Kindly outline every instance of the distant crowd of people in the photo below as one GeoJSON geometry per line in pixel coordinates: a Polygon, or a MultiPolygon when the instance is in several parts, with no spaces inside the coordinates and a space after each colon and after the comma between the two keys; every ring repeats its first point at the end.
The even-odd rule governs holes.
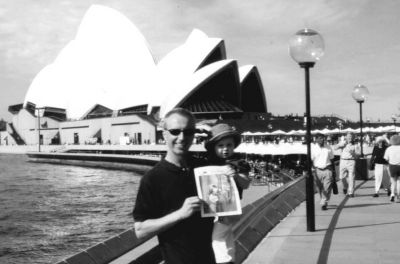
{"type": "MultiPolygon", "coordinates": [[[[348,133],[345,138],[335,145],[331,146],[325,143],[325,135],[317,135],[317,143],[316,147],[312,149],[312,159],[317,187],[321,197],[320,202],[322,210],[327,210],[328,203],[333,189],[337,189],[333,150],[336,149],[341,149],[339,168],[339,178],[341,181],[343,189],[343,194],[350,198],[355,197],[355,172],[356,160],[362,156],[359,145],[357,145],[353,134],[348,133]]],[[[370,161],[370,170],[374,170],[375,178],[375,192],[372,197],[378,197],[382,185],[386,190],[391,202],[395,201],[400,202],[400,135],[394,134],[389,137],[386,134],[375,138],[374,145],[370,161]]]]}
{"type": "Polygon", "coordinates": [[[370,169],[374,169],[375,179],[375,193],[373,197],[379,197],[379,191],[382,185],[386,190],[391,202],[395,202],[395,200],[400,203],[400,135],[393,135],[389,138],[385,137],[381,137],[377,138],[376,143],[372,152],[370,163],[370,169]]]}
{"type": "MultiPolygon", "coordinates": [[[[276,135],[274,136],[268,135],[270,136],[242,136],[242,141],[246,143],[252,143],[273,144],[281,144],[286,143],[305,142],[305,136],[276,135]]],[[[397,133],[379,133],[381,134],[373,133],[367,133],[363,135],[363,144],[366,144],[368,146],[372,146],[377,138],[382,136],[388,138],[393,135],[397,133]]],[[[325,141],[327,144],[334,145],[345,140],[346,134],[332,134],[330,135],[325,135],[325,141]]],[[[361,138],[360,134],[354,134],[353,133],[354,137],[353,141],[357,143],[361,142],[361,138]]],[[[317,134],[312,134],[312,142],[316,142],[317,138],[317,134]]]]}

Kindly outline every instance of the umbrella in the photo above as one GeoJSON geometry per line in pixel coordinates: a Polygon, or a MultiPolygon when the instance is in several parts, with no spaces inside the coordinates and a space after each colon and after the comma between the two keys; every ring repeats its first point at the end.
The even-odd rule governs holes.
{"type": "Polygon", "coordinates": [[[326,133],[329,135],[330,134],[336,134],[340,133],[340,130],[338,128],[334,128],[336,129],[333,129],[326,133]]]}
{"type": "Polygon", "coordinates": [[[254,134],[252,132],[248,131],[244,132],[240,135],[247,136],[251,136],[254,134]]]}
{"type": "Polygon", "coordinates": [[[277,130],[272,132],[271,131],[270,135],[285,135],[286,133],[286,132],[281,130],[277,130]]]}
{"type": "Polygon", "coordinates": [[[297,135],[296,132],[297,134],[296,130],[292,130],[288,132],[287,131],[286,135],[297,135]]]}

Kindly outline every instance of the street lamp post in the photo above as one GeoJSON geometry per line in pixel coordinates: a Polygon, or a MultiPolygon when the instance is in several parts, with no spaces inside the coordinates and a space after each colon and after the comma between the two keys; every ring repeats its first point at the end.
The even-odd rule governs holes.
{"type": "Polygon", "coordinates": [[[369,93],[368,89],[363,85],[359,84],[354,87],[352,94],[353,99],[358,103],[359,103],[360,121],[360,140],[361,154],[361,158],[365,157],[364,156],[363,149],[363,134],[362,127],[363,129],[362,110],[362,105],[365,101],[366,100],[369,93]]]}
{"type": "Polygon", "coordinates": [[[341,131],[343,127],[343,123],[340,119],[339,121],[338,119],[337,124],[339,128],[339,134],[341,134],[341,131]]]}
{"type": "Polygon", "coordinates": [[[307,167],[306,190],[306,201],[307,223],[307,231],[315,232],[315,219],[314,196],[314,186],[312,170],[311,151],[311,127],[310,104],[310,92],[309,71],[315,64],[324,54],[324,42],[322,36],[317,32],[311,29],[302,29],[295,34],[289,41],[289,51],[291,56],[299,65],[299,66],[305,70],[305,87],[306,109],[306,132],[307,154],[307,167]]]}
{"type": "Polygon", "coordinates": [[[391,117],[393,121],[394,127],[394,131],[396,134],[396,116],[395,115],[391,115],[393,116],[391,117]]]}
{"type": "Polygon", "coordinates": [[[41,144],[40,139],[40,128],[41,126],[40,121],[40,117],[43,117],[45,109],[46,108],[36,108],[35,111],[36,109],[36,114],[38,118],[38,152],[41,152],[41,147],[40,149],[41,144]]]}

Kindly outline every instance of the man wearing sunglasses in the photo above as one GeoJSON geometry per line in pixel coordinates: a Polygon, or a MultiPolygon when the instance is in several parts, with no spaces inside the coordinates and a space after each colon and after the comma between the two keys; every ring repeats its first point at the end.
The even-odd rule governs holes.
{"type": "Polygon", "coordinates": [[[195,183],[193,168],[204,165],[205,163],[190,156],[189,149],[194,138],[195,128],[195,117],[188,111],[181,108],[176,108],[167,113],[164,119],[164,136],[167,146],[167,156],[151,169],[141,180],[133,215],[135,222],[135,231],[138,238],[143,238],[154,235],[158,236],[159,244],[165,263],[181,264],[202,264],[215,263],[211,240],[213,225],[213,218],[201,218],[199,211],[202,201],[198,198],[195,183]]]}

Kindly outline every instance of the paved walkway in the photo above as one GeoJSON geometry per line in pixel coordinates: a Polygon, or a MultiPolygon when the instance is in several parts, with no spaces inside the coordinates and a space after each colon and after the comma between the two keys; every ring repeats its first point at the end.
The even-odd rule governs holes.
{"type": "MultiPolygon", "coordinates": [[[[153,238],[136,248],[121,256],[117,259],[109,263],[112,264],[124,264],[131,263],[132,259],[136,259],[138,256],[143,254],[158,244],[157,238],[153,238]]],[[[243,199],[241,202],[242,207],[243,207],[259,199],[265,195],[269,192],[279,187],[271,184],[271,186],[265,185],[261,185],[257,186],[251,185],[249,189],[245,190],[243,194],[243,199]]]]}
{"type": "MultiPolygon", "coordinates": [[[[332,195],[327,211],[321,211],[319,204],[319,195],[315,195],[315,212],[316,232],[306,232],[306,211],[305,202],[303,203],[269,233],[249,256],[244,263],[251,264],[263,263],[278,264],[288,264],[292,263],[301,264],[319,263],[344,264],[350,263],[371,264],[379,264],[400,263],[400,203],[391,203],[383,189],[379,198],[373,198],[374,188],[374,179],[367,181],[356,181],[357,188],[354,198],[348,198],[342,194],[332,195]]],[[[341,183],[338,190],[342,190],[341,183]]]]}

